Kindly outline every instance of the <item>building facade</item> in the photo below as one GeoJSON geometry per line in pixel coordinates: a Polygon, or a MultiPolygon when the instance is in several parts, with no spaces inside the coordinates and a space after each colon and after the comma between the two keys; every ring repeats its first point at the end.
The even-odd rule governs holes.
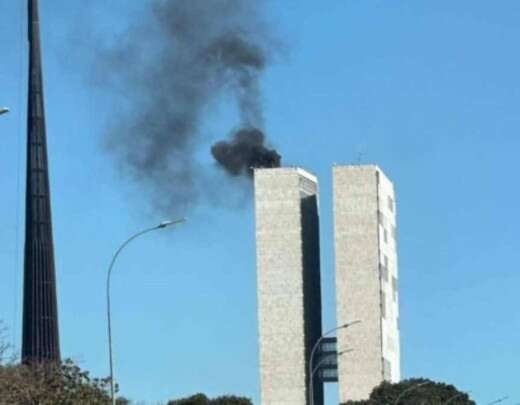
{"type": "Polygon", "coordinates": [[[379,168],[373,165],[335,166],[333,170],[334,241],[335,245],[337,324],[361,319],[359,324],[339,331],[337,339],[338,350],[353,349],[338,359],[338,381],[341,401],[367,399],[372,390],[384,380],[395,382],[400,381],[400,363],[397,256],[396,251],[396,211],[393,185],[379,168]]]}
{"type": "MultiPolygon", "coordinates": [[[[308,385],[309,379],[308,362],[312,348],[322,334],[321,315],[321,297],[319,244],[318,184],[314,176],[299,168],[275,168],[271,169],[256,169],[254,173],[257,262],[257,274],[261,396],[261,405],[308,405],[308,385]]],[[[323,405],[323,386],[316,376],[314,380],[314,405],[323,405]]]]}

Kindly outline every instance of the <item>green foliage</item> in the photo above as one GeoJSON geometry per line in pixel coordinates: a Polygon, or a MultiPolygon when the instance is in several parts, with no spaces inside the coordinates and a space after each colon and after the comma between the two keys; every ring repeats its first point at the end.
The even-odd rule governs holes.
{"type": "Polygon", "coordinates": [[[209,399],[203,394],[197,394],[188,398],[169,401],[167,405],[252,405],[251,400],[246,398],[233,396],[224,396],[213,399],[209,399]]]}
{"type": "Polygon", "coordinates": [[[448,400],[450,405],[475,405],[475,402],[471,400],[467,394],[457,390],[454,386],[436,382],[426,379],[419,378],[406,380],[393,384],[384,382],[373,390],[368,400],[358,401],[348,401],[341,405],[393,405],[397,403],[399,405],[445,405],[448,400]]]}
{"type": "Polygon", "coordinates": [[[209,402],[209,400],[205,395],[201,394],[197,394],[188,398],[187,398],[176,400],[172,400],[167,403],[167,405],[207,405],[209,402]]]}
{"type": "MultiPolygon", "coordinates": [[[[11,348],[6,342],[6,328],[0,320],[0,405],[111,405],[109,393],[110,383],[110,378],[99,379],[91,377],[87,371],[82,370],[69,359],[60,364],[54,363],[42,363],[26,365],[18,364],[11,348]]],[[[123,398],[117,398],[117,405],[130,405],[129,401],[123,398]]]]}
{"type": "Polygon", "coordinates": [[[107,391],[109,384],[109,379],[101,379],[91,378],[88,372],[82,370],[71,361],[66,361],[61,364],[34,364],[28,365],[6,364],[0,366],[0,404],[41,405],[74,405],[78,404],[93,405],[109,405],[109,398],[107,391]]]}
{"type": "Polygon", "coordinates": [[[250,399],[242,397],[230,396],[224,396],[216,398],[209,402],[209,404],[214,405],[252,405],[252,403],[250,399]]]}

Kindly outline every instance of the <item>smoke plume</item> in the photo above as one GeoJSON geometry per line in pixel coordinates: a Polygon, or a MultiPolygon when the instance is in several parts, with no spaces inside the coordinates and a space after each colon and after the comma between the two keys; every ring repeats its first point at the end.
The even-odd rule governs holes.
{"type": "Polygon", "coordinates": [[[122,101],[113,117],[108,139],[109,151],[115,155],[123,172],[131,177],[149,193],[157,205],[169,210],[189,207],[199,197],[208,169],[197,158],[208,139],[201,134],[201,126],[210,124],[204,120],[213,105],[220,100],[232,99],[236,106],[239,121],[230,125],[238,130],[231,131],[230,139],[216,142],[211,149],[211,154],[219,167],[232,176],[248,175],[252,167],[274,167],[280,165],[280,155],[267,146],[264,133],[259,78],[269,62],[271,50],[269,33],[261,18],[262,0],[152,0],[148,14],[139,16],[140,22],[131,26],[117,42],[103,51],[101,58],[103,84],[118,89],[122,101]]]}
{"type": "Polygon", "coordinates": [[[253,128],[244,128],[236,132],[230,141],[221,141],[212,146],[212,153],[216,161],[222,165],[231,175],[237,176],[245,173],[252,174],[252,169],[260,167],[279,167],[281,162],[281,156],[274,150],[266,148],[265,143],[265,136],[260,130],[253,128]]]}

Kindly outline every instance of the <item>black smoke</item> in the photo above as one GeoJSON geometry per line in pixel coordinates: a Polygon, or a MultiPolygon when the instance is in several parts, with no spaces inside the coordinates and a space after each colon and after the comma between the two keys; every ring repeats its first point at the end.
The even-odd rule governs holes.
{"type": "Polygon", "coordinates": [[[276,151],[265,146],[265,135],[259,130],[255,128],[246,128],[238,130],[234,133],[231,140],[227,141],[218,141],[212,148],[212,154],[216,161],[225,168],[227,172],[234,176],[238,176],[244,174],[252,175],[254,168],[268,168],[279,167],[281,162],[281,157],[276,151]]]}
{"type": "Polygon", "coordinates": [[[201,132],[202,125],[212,127],[206,118],[216,103],[231,99],[238,112],[238,122],[230,123],[231,127],[243,128],[234,133],[228,141],[217,141],[210,150],[220,168],[233,176],[250,174],[250,167],[272,167],[280,165],[280,155],[268,147],[264,136],[260,86],[260,77],[271,60],[272,48],[271,34],[262,19],[263,0],[151,0],[149,9],[138,15],[139,20],[101,53],[98,76],[102,78],[103,85],[118,91],[120,102],[114,109],[107,143],[108,149],[116,158],[123,173],[142,186],[156,204],[165,209],[186,209],[203,193],[208,167],[199,161],[200,150],[209,140],[201,132]]]}

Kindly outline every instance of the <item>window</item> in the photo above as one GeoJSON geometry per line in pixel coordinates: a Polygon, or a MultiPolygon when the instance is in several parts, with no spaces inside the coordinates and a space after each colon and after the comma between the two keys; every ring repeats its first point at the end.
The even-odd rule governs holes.
{"type": "Polygon", "coordinates": [[[385,266],[381,264],[380,265],[380,275],[381,279],[382,279],[387,282],[389,281],[389,277],[388,268],[385,266]]]}
{"type": "Polygon", "coordinates": [[[381,302],[381,314],[382,318],[386,318],[386,297],[384,291],[381,290],[381,297],[380,295],[381,302]]]}
{"type": "Polygon", "coordinates": [[[395,339],[391,336],[388,335],[387,337],[386,335],[387,345],[388,350],[394,353],[396,352],[396,343],[395,339]]]}
{"type": "Polygon", "coordinates": [[[323,353],[336,353],[337,351],[337,339],[334,337],[327,337],[322,340],[322,341],[320,345],[320,352],[323,353]]]}
{"type": "Polygon", "coordinates": [[[384,265],[387,269],[389,267],[389,263],[388,256],[386,255],[384,255],[384,265]]]}
{"type": "Polygon", "coordinates": [[[384,215],[381,211],[378,211],[378,221],[381,226],[385,227],[386,223],[386,219],[384,215]]]}
{"type": "Polygon", "coordinates": [[[390,211],[393,212],[394,210],[394,203],[393,199],[389,196],[388,197],[388,206],[390,211]]]}
{"type": "Polygon", "coordinates": [[[383,229],[383,234],[384,242],[387,243],[388,243],[388,233],[386,229],[383,229]]]}
{"type": "Polygon", "coordinates": [[[389,381],[391,381],[391,362],[385,358],[383,358],[383,376],[384,380],[389,381]]]}
{"type": "Polygon", "coordinates": [[[396,277],[392,277],[392,290],[393,300],[395,301],[397,300],[398,288],[398,284],[397,279],[396,277]]]}
{"type": "Polygon", "coordinates": [[[321,381],[326,382],[338,382],[338,373],[337,369],[328,369],[326,368],[322,370],[321,369],[320,376],[321,381]]]}

